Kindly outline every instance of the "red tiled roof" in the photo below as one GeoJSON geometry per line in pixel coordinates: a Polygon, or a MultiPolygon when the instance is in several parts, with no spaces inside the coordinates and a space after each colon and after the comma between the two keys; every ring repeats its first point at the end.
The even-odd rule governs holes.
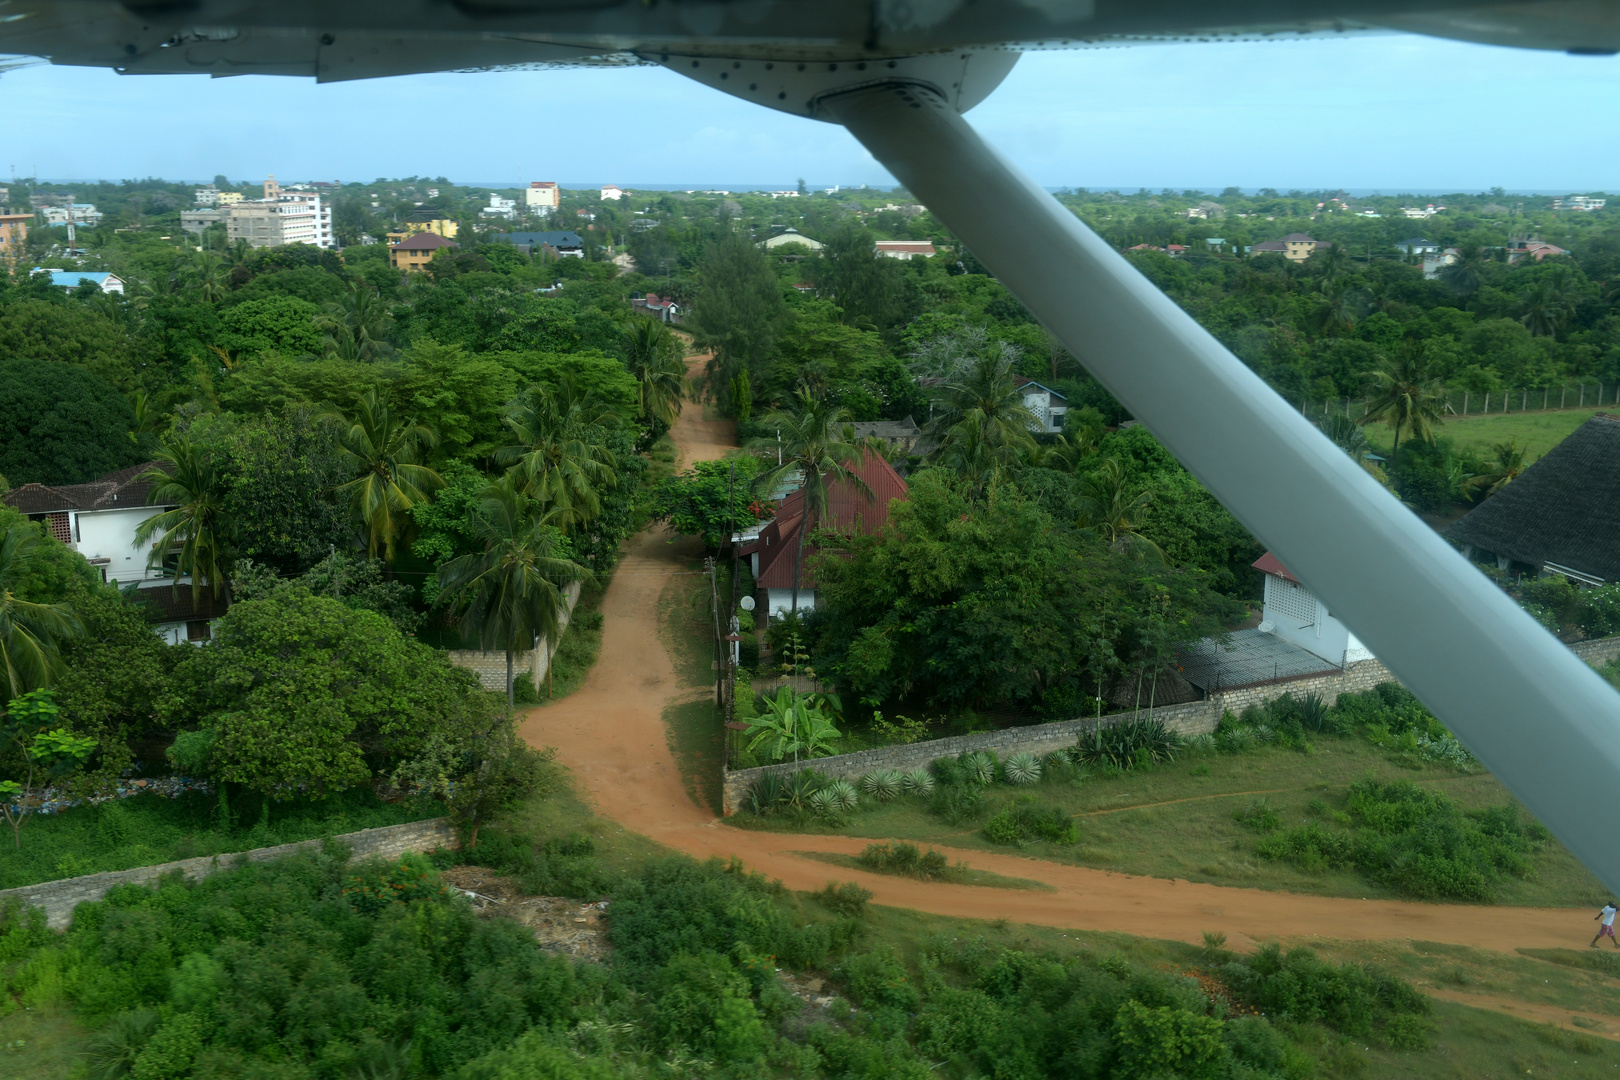
{"type": "Polygon", "coordinates": [[[1281,577],[1296,584],[1302,584],[1275,556],[1272,552],[1268,551],[1251,565],[1265,573],[1281,577]]]}
{"type": "Polygon", "coordinates": [[[24,484],[0,497],[0,501],[26,515],[77,510],[83,512],[148,506],[147,497],[153,485],[151,481],[139,479],[148,470],[162,466],[157,462],[146,462],[107,474],[90,483],[49,486],[37,483],[24,484]]]}
{"type": "MultiPolygon", "coordinates": [[[[906,483],[884,458],[868,450],[861,464],[852,471],[863,480],[871,491],[870,498],[852,484],[836,480],[830,484],[827,512],[816,524],[817,530],[845,532],[858,531],[867,535],[877,534],[887,522],[891,499],[905,499],[909,493],[906,483]]],[[[763,588],[792,588],[795,550],[804,521],[804,495],[802,489],[789,494],[778,506],[776,517],[764,526],[754,547],[759,555],[758,585],[763,588]]],[[[815,576],[811,567],[811,556],[819,550],[807,540],[800,580],[800,588],[815,588],[815,576]]]]}
{"type": "Polygon", "coordinates": [[[931,241],[880,241],[874,242],[878,251],[885,251],[932,255],[936,254],[936,250],[931,241]]]}

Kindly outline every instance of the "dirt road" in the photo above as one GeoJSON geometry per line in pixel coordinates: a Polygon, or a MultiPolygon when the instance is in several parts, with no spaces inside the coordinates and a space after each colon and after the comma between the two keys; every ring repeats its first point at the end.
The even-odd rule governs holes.
{"type": "MultiPolygon", "coordinates": [[[[1425,940],[1510,952],[1519,948],[1580,947],[1586,943],[1591,914],[1583,910],[1462,906],[1318,897],[1131,876],[1007,855],[939,848],[950,857],[999,874],[1042,881],[1057,888],[1052,893],[918,882],[836,868],[791,853],[798,850],[859,854],[867,839],[750,832],[726,827],[688,796],[668,744],[662,713],[666,702],[696,698],[705,688],[682,686],[658,634],[658,598],[689,552],[659,528],[634,537],[603,599],[604,626],[601,659],[574,696],[526,716],[522,733],[533,745],[554,745],[600,813],[654,840],[697,857],[734,857],[795,889],[818,889],[830,879],[858,881],[874,893],[875,902],[951,916],[991,919],[1199,942],[1204,931],[1224,931],[1233,946],[1273,939],[1425,940]]],[[[700,407],[690,404],[672,432],[683,464],[720,457],[732,443],[729,423],[703,422],[700,407]]]]}

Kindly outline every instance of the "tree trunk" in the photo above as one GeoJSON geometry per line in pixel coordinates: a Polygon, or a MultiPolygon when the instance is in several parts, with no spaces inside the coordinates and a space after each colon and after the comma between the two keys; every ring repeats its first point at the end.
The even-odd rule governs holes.
{"type": "Polygon", "coordinates": [[[548,640],[547,667],[547,691],[548,699],[553,698],[553,672],[556,650],[548,640]]]}
{"type": "Polygon", "coordinates": [[[512,650],[509,646],[505,651],[506,669],[506,688],[509,712],[515,711],[514,678],[513,669],[514,663],[512,650]]]}
{"type": "Polygon", "coordinates": [[[795,557],[791,612],[796,614],[798,610],[802,564],[802,556],[806,537],[810,529],[811,522],[807,507],[797,543],[795,557]]]}

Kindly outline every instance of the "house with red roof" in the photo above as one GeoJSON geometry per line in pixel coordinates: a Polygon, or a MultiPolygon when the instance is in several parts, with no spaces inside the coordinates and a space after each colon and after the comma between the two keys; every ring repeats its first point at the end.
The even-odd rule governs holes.
{"type": "Polygon", "coordinates": [[[1261,630],[1299,647],[1341,668],[1374,657],[1347,626],[1331,614],[1326,605],[1288,570],[1269,550],[1252,565],[1266,575],[1261,630]]]}
{"type": "MultiPolygon", "coordinates": [[[[760,528],[755,539],[739,550],[748,559],[768,616],[774,617],[793,610],[794,573],[799,542],[806,526],[803,488],[788,493],[777,505],[774,517],[760,528]]],[[[826,515],[812,523],[812,533],[876,535],[888,521],[892,501],[907,499],[907,483],[882,456],[868,450],[859,465],[850,470],[870,489],[870,496],[853,483],[841,480],[831,481],[826,515]]],[[[814,610],[816,603],[815,559],[824,549],[806,535],[799,575],[798,611],[814,610]]]]}
{"type": "Polygon", "coordinates": [[[926,258],[934,256],[937,252],[931,241],[896,240],[881,240],[875,242],[874,253],[878,256],[907,260],[914,258],[926,258]]]}

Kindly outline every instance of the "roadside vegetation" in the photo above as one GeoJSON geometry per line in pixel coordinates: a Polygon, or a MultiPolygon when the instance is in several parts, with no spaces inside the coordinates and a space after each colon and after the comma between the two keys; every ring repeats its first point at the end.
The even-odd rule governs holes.
{"type": "Polygon", "coordinates": [[[727,820],[736,827],[843,834],[969,849],[1016,849],[1043,859],[1169,878],[1332,895],[1564,906],[1601,904],[1605,889],[1517,805],[1510,795],[1403,689],[1390,683],[1372,692],[1342,695],[1337,706],[1288,697],[1225,719],[1215,733],[1184,740],[1148,718],[1083,733],[1072,749],[1050,755],[970,753],[911,771],[879,770],[853,780],[831,779],[811,769],[768,774],[754,787],[744,812],[727,820]]]}

